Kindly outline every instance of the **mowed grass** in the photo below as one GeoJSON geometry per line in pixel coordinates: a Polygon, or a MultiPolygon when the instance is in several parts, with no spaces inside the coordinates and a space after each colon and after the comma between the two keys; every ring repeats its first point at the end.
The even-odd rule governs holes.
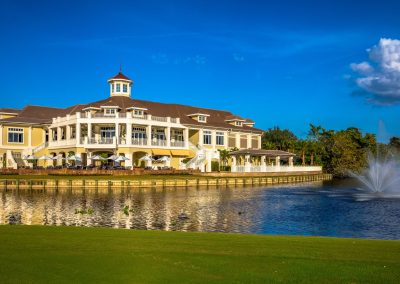
{"type": "Polygon", "coordinates": [[[96,283],[399,283],[400,275],[400,241],[391,241],[305,237],[269,236],[209,233],[197,233],[150,231],[139,231],[118,229],[66,227],[22,226],[2,225],[0,229],[0,283],[73,283],[77,282],[96,283]]]}

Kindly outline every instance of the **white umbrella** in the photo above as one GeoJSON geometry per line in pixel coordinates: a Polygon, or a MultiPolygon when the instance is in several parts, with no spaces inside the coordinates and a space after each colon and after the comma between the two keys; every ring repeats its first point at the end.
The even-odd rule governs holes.
{"type": "Polygon", "coordinates": [[[36,160],[45,160],[46,161],[53,160],[51,157],[44,155],[40,157],[36,160]]]}
{"type": "Polygon", "coordinates": [[[115,161],[118,157],[118,156],[114,154],[115,155],[113,155],[109,157],[108,156],[108,160],[114,160],[115,161]]]}
{"type": "Polygon", "coordinates": [[[102,157],[98,155],[95,155],[93,156],[89,159],[96,161],[104,161],[108,159],[102,157]]]}
{"type": "Polygon", "coordinates": [[[32,155],[29,155],[25,157],[24,160],[37,160],[37,158],[32,155]]]}
{"type": "Polygon", "coordinates": [[[81,161],[81,158],[79,156],[73,155],[71,157],[70,155],[67,159],[67,160],[76,161],[81,161]]]}
{"type": "Polygon", "coordinates": [[[171,159],[167,156],[162,156],[162,157],[158,159],[158,161],[162,161],[165,162],[170,160],[171,159]]]}
{"type": "Polygon", "coordinates": [[[52,160],[64,159],[66,159],[61,156],[55,156],[51,158],[53,159],[52,160]]]}
{"type": "Polygon", "coordinates": [[[114,160],[118,162],[130,160],[130,159],[124,156],[120,156],[122,155],[119,156],[114,160]]]}
{"type": "Polygon", "coordinates": [[[153,160],[150,156],[146,155],[142,157],[138,160],[147,161],[152,161],[153,160]]]}

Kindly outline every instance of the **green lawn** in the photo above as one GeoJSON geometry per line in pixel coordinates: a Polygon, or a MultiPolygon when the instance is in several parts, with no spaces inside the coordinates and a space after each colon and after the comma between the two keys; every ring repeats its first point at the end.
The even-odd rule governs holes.
{"type": "Polygon", "coordinates": [[[138,231],[118,229],[63,227],[20,226],[0,225],[0,283],[19,283],[23,282],[50,283],[96,282],[101,283],[399,283],[400,275],[400,241],[384,241],[306,237],[267,236],[230,234],[170,232],[156,231],[138,231]]]}

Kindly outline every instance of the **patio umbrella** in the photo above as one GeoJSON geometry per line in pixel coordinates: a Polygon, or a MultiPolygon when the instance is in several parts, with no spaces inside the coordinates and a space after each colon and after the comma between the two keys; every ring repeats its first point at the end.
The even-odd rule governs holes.
{"type": "Polygon", "coordinates": [[[130,159],[124,156],[119,156],[114,160],[117,162],[125,161],[130,160],[130,159]]]}
{"type": "Polygon", "coordinates": [[[67,160],[74,161],[81,161],[81,158],[79,156],[73,155],[71,157],[70,155],[67,159],[67,160]]]}
{"type": "Polygon", "coordinates": [[[104,161],[108,159],[102,157],[98,155],[95,155],[93,156],[89,159],[96,161],[104,161]]]}
{"type": "MultiPolygon", "coordinates": [[[[40,157],[36,160],[50,161],[54,160],[50,157],[45,155],[44,155],[40,157]]],[[[45,163],[46,165],[46,162],[45,163]]]]}
{"type": "Polygon", "coordinates": [[[153,160],[150,156],[146,155],[142,157],[138,160],[147,161],[153,161],[153,160]]]}
{"type": "Polygon", "coordinates": [[[28,155],[23,159],[26,160],[36,160],[38,159],[34,156],[32,155],[28,155]]]}
{"type": "Polygon", "coordinates": [[[162,156],[162,157],[158,159],[158,161],[162,161],[165,162],[170,160],[171,159],[167,156],[162,156]]]}
{"type": "Polygon", "coordinates": [[[36,160],[42,160],[46,161],[53,160],[51,157],[44,155],[40,157],[36,160]]]}
{"type": "Polygon", "coordinates": [[[113,155],[109,157],[108,156],[108,160],[112,160],[115,161],[118,157],[118,156],[114,154],[115,155],[113,155]]]}

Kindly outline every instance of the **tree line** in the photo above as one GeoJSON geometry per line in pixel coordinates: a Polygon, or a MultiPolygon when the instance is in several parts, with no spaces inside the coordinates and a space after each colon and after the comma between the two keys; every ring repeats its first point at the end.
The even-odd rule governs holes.
{"type": "Polygon", "coordinates": [[[321,126],[311,124],[306,138],[302,139],[298,138],[294,133],[287,129],[282,129],[275,127],[267,130],[264,134],[262,140],[262,148],[264,149],[288,151],[296,154],[295,164],[300,165],[321,165],[326,172],[331,173],[337,177],[343,177],[348,176],[350,172],[359,172],[367,166],[368,153],[376,154],[377,151],[386,153],[395,151],[400,152],[400,137],[392,137],[388,144],[384,144],[378,143],[374,134],[369,133],[363,134],[358,128],[352,127],[338,131],[325,129],[321,126]]]}

